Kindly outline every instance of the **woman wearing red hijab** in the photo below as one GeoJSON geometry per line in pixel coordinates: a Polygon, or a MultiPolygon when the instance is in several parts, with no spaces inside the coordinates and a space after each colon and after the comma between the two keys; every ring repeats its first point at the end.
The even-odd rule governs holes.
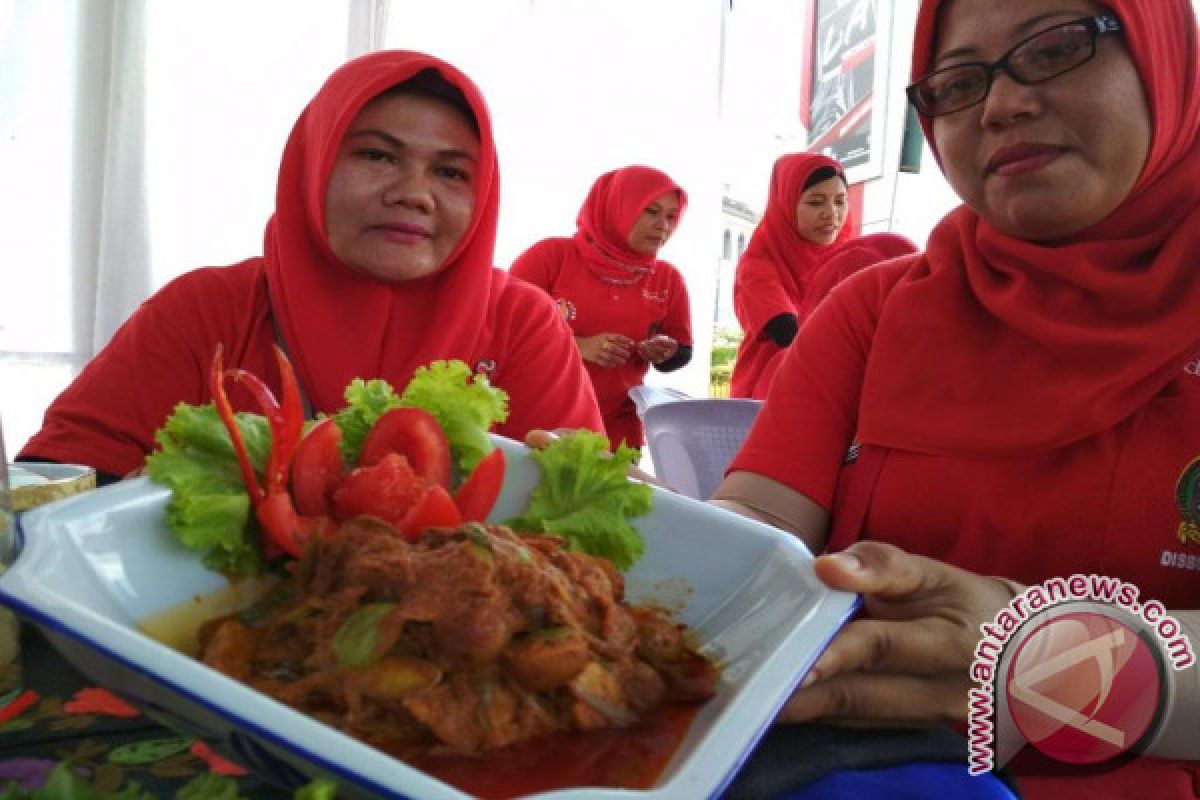
{"type": "Polygon", "coordinates": [[[734,284],[734,309],[744,333],[731,376],[731,396],[763,398],[770,381],[763,376],[769,362],[794,339],[801,318],[797,314],[815,272],[832,246],[853,236],[851,226],[847,225],[847,185],[841,166],[833,159],[816,154],[800,153],[781,156],[773,167],[766,210],[738,264],[734,284]]]}
{"type": "MultiPolygon", "coordinates": [[[[385,50],[348,62],[333,74],[300,116],[286,144],[280,169],[275,213],[265,228],[264,255],[228,267],[199,269],[181,276],[147,300],[48,410],[43,428],[25,446],[21,458],[90,464],[111,478],[137,469],[154,446],[153,435],[177,403],[210,403],[208,374],[217,344],[223,344],[226,363],[262,376],[277,393],[281,387],[271,348],[278,341],[287,350],[312,412],[332,412],[343,406],[342,391],[353,378],[383,378],[402,390],[416,368],[438,359],[462,359],[510,394],[510,415],[498,432],[519,438],[534,427],[600,428],[600,416],[568,330],[547,298],[492,265],[499,192],[496,154],[487,106],[475,85],[453,66],[425,54],[385,50]]],[[[248,394],[232,395],[235,406],[255,408],[248,394]]]]}
{"type": "MultiPolygon", "coordinates": [[[[830,248],[827,256],[815,272],[795,315],[798,323],[806,320],[820,303],[839,282],[865,268],[884,261],[917,252],[917,246],[905,236],[891,233],[878,233],[850,239],[830,248]]],[[[764,365],[751,396],[755,399],[764,399],[777,371],[787,353],[786,346],[772,354],[764,365]]]]}
{"type": "MultiPolygon", "coordinates": [[[[1166,606],[1195,646],[1200,642],[1200,378],[1200,324],[1200,51],[1191,0],[1013,0],[923,0],[918,14],[911,95],[946,178],[966,202],[934,228],[926,251],[848,277],[818,308],[792,344],[754,428],[717,495],[718,502],[793,530],[817,553],[816,572],[830,585],[864,594],[864,614],[839,634],[785,709],[783,719],[917,725],[965,720],[980,629],[1011,603],[1034,603],[1022,586],[1075,575],[1111,575],[1166,606]]],[[[1120,741],[1142,754],[1082,770],[1027,748],[1009,765],[1026,797],[1196,797],[1200,781],[1200,668],[1162,672],[1159,717],[1120,741]]],[[[1063,707],[1103,721],[1131,695],[1107,696],[1124,660],[1106,672],[1099,656],[1039,687],[1063,707]]],[[[1076,732],[1056,725],[1026,737],[1048,747],[1041,735],[1076,732]]],[[[1030,721],[1031,708],[1010,700],[1007,707],[1030,721]]],[[[1100,740],[1078,735],[1085,750],[1100,740]]]]}
{"type": "Polygon", "coordinates": [[[672,235],[686,206],[686,194],[670,177],[655,168],[633,165],[607,173],[596,179],[577,217],[577,233],[571,238],[550,238],[533,245],[514,262],[509,272],[543,289],[553,298],[572,329],[603,414],[607,434],[614,448],[623,443],[637,448],[643,445],[643,431],[628,389],[641,384],[651,364],[661,373],[679,369],[691,361],[692,345],[689,299],[683,277],[673,265],[656,257],[659,250],[672,235]]]}

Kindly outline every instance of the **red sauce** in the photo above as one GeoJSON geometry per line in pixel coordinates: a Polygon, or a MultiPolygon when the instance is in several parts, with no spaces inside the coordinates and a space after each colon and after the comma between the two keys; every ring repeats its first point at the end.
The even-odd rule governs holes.
{"type": "Polygon", "coordinates": [[[678,704],[665,706],[646,715],[635,726],[582,733],[552,735],[476,756],[429,756],[405,759],[413,766],[472,795],[488,800],[504,800],[515,796],[564,788],[601,787],[644,789],[654,785],[686,734],[699,706],[678,704]]]}

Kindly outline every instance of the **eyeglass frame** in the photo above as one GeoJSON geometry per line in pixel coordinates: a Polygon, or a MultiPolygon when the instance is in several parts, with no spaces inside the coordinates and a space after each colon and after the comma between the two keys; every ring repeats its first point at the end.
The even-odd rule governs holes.
{"type": "Polygon", "coordinates": [[[1047,82],[1076,69],[1094,58],[1097,51],[1097,40],[1101,35],[1123,31],[1123,25],[1112,12],[1096,16],[1079,18],[1048,27],[1021,40],[993,62],[976,61],[959,63],[931,71],[911,83],[905,90],[907,98],[919,114],[931,118],[957,113],[983,103],[990,93],[997,72],[1002,71],[1018,84],[1028,86],[1047,82]],[[1042,35],[1057,29],[1085,23],[1091,36],[1091,53],[1084,59],[1060,72],[1032,81],[1024,79],[1014,73],[1009,63],[1014,53],[1042,35]],[[979,99],[968,104],[951,110],[934,113],[924,110],[918,99],[918,87],[930,78],[941,73],[961,69],[965,67],[977,67],[985,69],[986,85],[979,99]]]}

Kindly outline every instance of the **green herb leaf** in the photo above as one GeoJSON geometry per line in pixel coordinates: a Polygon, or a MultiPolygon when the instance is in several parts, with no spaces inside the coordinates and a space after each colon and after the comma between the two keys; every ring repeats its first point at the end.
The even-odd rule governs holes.
{"type": "Polygon", "coordinates": [[[383,654],[375,653],[379,637],[379,622],[396,607],[396,603],[375,603],[361,607],[353,612],[343,623],[332,639],[331,647],[340,664],[352,667],[367,666],[383,654]]]}
{"type": "Polygon", "coordinates": [[[556,534],[565,538],[572,549],[610,559],[618,569],[626,570],[644,554],[644,541],[630,520],[651,511],[653,492],[650,486],[628,479],[628,469],[637,462],[638,452],[623,445],[613,454],[607,453],[608,441],[601,435],[579,430],[531,454],[543,473],[541,483],[531,494],[529,505],[523,515],[507,523],[515,530],[556,534]]]}

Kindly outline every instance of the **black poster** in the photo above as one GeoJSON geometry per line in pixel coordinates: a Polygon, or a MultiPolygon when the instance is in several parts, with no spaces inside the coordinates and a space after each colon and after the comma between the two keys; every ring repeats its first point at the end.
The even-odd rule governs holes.
{"type": "Polygon", "coordinates": [[[871,159],[871,134],[877,37],[877,0],[817,0],[814,39],[809,138],[808,150],[824,153],[838,159],[846,169],[866,165],[871,159]]]}

